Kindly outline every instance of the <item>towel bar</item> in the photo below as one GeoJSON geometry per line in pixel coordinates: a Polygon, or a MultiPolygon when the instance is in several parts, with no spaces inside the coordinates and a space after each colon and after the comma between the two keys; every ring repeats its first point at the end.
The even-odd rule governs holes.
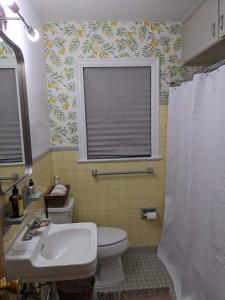
{"type": "Polygon", "coordinates": [[[13,174],[10,176],[0,176],[0,181],[5,180],[10,180],[15,181],[19,179],[19,174],[13,174]]]}
{"type": "Polygon", "coordinates": [[[153,174],[154,170],[153,168],[149,167],[147,169],[143,170],[139,170],[123,171],[112,171],[104,172],[100,172],[96,170],[92,170],[91,172],[92,176],[95,176],[93,177],[104,175],[102,176],[113,175],[118,175],[135,174],[153,174]]]}

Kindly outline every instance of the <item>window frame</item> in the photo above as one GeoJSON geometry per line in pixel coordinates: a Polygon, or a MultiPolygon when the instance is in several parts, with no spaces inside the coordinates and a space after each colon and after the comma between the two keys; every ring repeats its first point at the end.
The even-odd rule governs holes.
{"type": "Polygon", "coordinates": [[[79,162],[98,162],[125,161],[148,160],[157,160],[161,159],[160,155],[159,134],[159,87],[159,58],[126,58],[98,59],[90,58],[88,59],[77,59],[75,64],[76,76],[76,95],[78,100],[79,116],[79,147],[80,157],[79,162]],[[151,67],[151,135],[150,137],[151,141],[151,156],[147,157],[119,158],[105,159],[88,159],[87,154],[86,116],[85,111],[84,81],[84,68],[99,67],[141,67],[139,66],[151,67]]]}

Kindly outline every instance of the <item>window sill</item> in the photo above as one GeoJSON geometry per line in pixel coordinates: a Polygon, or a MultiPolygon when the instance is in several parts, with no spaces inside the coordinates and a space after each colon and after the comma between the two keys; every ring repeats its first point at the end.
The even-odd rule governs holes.
{"type": "Polygon", "coordinates": [[[91,159],[87,160],[82,159],[78,160],[78,163],[99,163],[106,162],[104,163],[111,162],[121,162],[138,161],[158,161],[163,159],[163,158],[159,156],[154,156],[156,157],[151,157],[135,158],[129,158],[113,159],[91,159]]]}
{"type": "Polygon", "coordinates": [[[10,166],[8,167],[20,166],[24,166],[25,164],[25,162],[23,161],[21,162],[13,162],[9,163],[11,162],[5,163],[0,163],[1,168],[2,167],[5,167],[10,166]]]}

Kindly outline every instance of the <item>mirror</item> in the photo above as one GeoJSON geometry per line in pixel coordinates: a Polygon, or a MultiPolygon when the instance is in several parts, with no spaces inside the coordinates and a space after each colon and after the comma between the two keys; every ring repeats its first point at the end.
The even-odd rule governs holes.
{"type": "Polygon", "coordinates": [[[17,184],[25,179],[32,172],[32,160],[30,134],[28,108],[27,100],[26,83],[23,54],[20,48],[16,45],[0,30],[0,36],[2,40],[0,40],[0,194],[5,194],[12,188],[13,184],[17,184]]]}

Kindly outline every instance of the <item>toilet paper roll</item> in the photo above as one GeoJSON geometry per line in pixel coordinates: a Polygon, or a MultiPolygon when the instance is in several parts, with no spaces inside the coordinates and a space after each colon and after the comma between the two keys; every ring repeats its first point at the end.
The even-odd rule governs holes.
{"type": "Polygon", "coordinates": [[[155,212],[148,212],[144,214],[145,219],[149,220],[153,219],[157,219],[157,213],[155,212]]]}

